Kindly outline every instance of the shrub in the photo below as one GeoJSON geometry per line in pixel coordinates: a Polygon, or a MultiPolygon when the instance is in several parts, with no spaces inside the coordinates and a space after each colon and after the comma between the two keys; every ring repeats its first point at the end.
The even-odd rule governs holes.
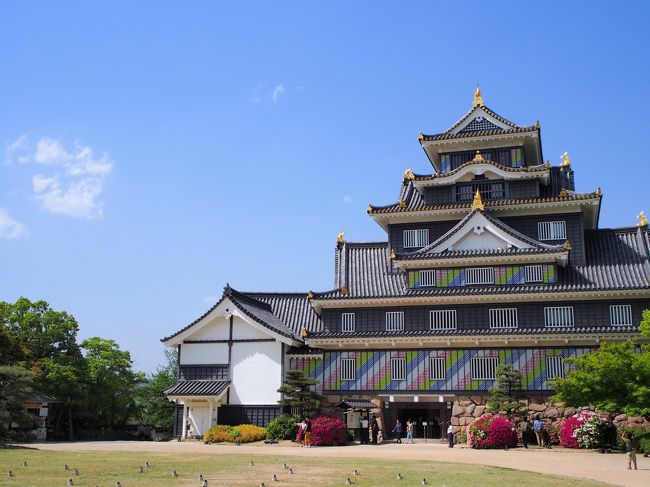
{"type": "Polygon", "coordinates": [[[560,444],[560,430],[558,424],[553,423],[545,424],[545,428],[548,434],[548,437],[551,443],[551,444],[558,445],[560,444]]]}
{"type": "Polygon", "coordinates": [[[287,414],[283,414],[269,422],[267,429],[266,438],[275,440],[288,439],[292,440],[296,438],[298,427],[298,423],[300,422],[300,418],[296,416],[287,414]]]}
{"type": "Polygon", "coordinates": [[[517,443],[517,436],[515,432],[514,425],[512,421],[504,417],[488,414],[483,416],[470,425],[469,429],[468,442],[472,448],[483,449],[493,448],[498,449],[508,447],[516,447],[517,443]]]}
{"type": "Polygon", "coordinates": [[[593,412],[585,411],[575,415],[563,421],[560,427],[560,445],[570,448],[596,448],[616,445],[616,428],[609,417],[599,416],[593,412]]]}
{"type": "Polygon", "coordinates": [[[220,425],[215,425],[208,430],[204,436],[204,443],[211,443],[227,442],[232,443],[246,443],[263,440],[266,436],[266,432],[265,428],[252,425],[240,425],[236,426],[220,425]]]}
{"type": "Polygon", "coordinates": [[[315,446],[333,446],[344,445],[346,441],[346,434],[347,428],[345,422],[340,419],[332,417],[323,416],[312,419],[312,430],[313,442],[315,446]]]}

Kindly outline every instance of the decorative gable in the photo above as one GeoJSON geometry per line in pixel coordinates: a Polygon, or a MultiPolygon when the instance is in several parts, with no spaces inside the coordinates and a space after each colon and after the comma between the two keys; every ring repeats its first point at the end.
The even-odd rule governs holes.
{"type": "Polygon", "coordinates": [[[497,130],[502,128],[500,127],[481,115],[478,115],[467,124],[459,133],[474,132],[490,130],[497,130]]]}

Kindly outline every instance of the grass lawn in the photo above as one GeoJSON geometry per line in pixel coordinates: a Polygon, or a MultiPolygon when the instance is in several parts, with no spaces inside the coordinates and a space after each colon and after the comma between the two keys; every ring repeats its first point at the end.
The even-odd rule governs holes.
{"type": "Polygon", "coordinates": [[[208,480],[209,487],[222,486],[243,486],[258,487],[262,481],[268,487],[279,487],[283,485],[319,487],[324,486],[346,486],[346,480],[349,476],[356,486],[380,487],[389,486],[420,486],[424,477],[431,486],[543,486],[594,486],[602,484],[494,467],[448,463],[419,461],[404,462],[364,459],[334,459],[330,458],[232,454],[222,455],[187,453],[180,454],[129,452],[56,452],[17,448],[0,449],[0,486],[46,487],[65,487],[68,479],[73,478],[74,486],[113,487],[119,479],[123,487],[140,486],[189,486],[200,487],[199,474],[208,480]],[[136,471],[147,460],[150,465],[143,474],[136,471]],[[292,476],[281,466],[286,463],[295,470],[292,476]],[[71,476],[75,468],[81,473],[79,477],[71,476]],[[361,474],[355,477],[351,474],[356,467],[361,474]],[[272,474],[278,475],[279,482],[272,482],[272,474]],[[13,478],[6,476],[9,469],[15,473],[13,478]],[[402,474],[404,480],[396,480],[398,471],[402,474]],[[174,469],[180,475],[176,478],[171,477],[174,469]],[[70,467],[69,471],[64,471],[64,463],[70,467]],[[252,459],[255,466],[248,465],[252,459]],[[22,466],[25,460],[28,466],[22,466]]]}

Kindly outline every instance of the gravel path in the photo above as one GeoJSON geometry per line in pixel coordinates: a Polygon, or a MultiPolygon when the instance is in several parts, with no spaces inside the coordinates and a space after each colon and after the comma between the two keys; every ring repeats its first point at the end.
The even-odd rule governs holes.
{"type": "Polygon", "coordinates": [[[622,454],[600,454],[596,452],[558,448],[549,450],[532,447],[527,450],[520,448],[507,451],[497,450],[477,450],[461,447],[451,449],[439,443],[417,443],[412,445],[387,443],[382,445],[360,445],[341,447],[327,447],[304,449],[287,442],[276,445],[255,444],[238,446],[230,445],[206,445],[200,442],[148,442],[117,441],[113,442],[100,442],[30,443],[22,446],[44,450],[67,451],[128,451],[178,453],[247,454],[286,455],[330,458],[353,457],[398,460],[425,460],[486,465],[599,481],[614,485],[650,487],[650,459],[637,454],[639,471],[626,470],[626,457],[622,454]]]}

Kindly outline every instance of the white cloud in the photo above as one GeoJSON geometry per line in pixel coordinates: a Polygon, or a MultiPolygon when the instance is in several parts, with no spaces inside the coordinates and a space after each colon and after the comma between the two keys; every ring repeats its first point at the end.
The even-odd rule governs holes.
{"type": "Polygon", "coordinates": [[[342,200],[344,203],[351,203],[353,202],[353,198],[349,195],[347,195],[343,197],[342,200]]]}
{"type": "Polygon", "coordinates": [[[69,162],[73,156],[65,150],[59,140],[49,137],[41,137],[37,143],[35,152],[33,158],[35,162],[46,165],[59,164],[63,164],[69,162]]]}
{"type": "Polygon", "coordinates": [[[214,304],[217,302],[219,298],[215,296],[207,296],[203,298],[203,302],[209,304],[214,304]]]}
{"type": "Polygon", "coordinates": [[[19,237],[25,234],[26,230],[24,225],[11,218],[7,210],[3,209],[0,209],[0,238],[7,239],[14,239],[19,237]]]}
{"type": "Polygon", "coordinates": [[[102,179],[97,177],[88,177],[78,180],[69,181],[63,187],[58,176],[50,178],[40,175],[35,175],[32,180],[33,188],[35,193],[34,197],[39,203],[42,209],[54,214],[63,214],[79,218],[93,219],[103,216],[102,203],[97,201],[97,197],[102,194],[104,188],[102,179]]]}
{"type": "Polygon", "coordinates": [[[9,166],[13,165],[15,159],[20,163],[28,162],[29,158],[27,146],[27,135],[21,135],[14,141],[8,144],[5,149],[5,164],[9,166]]]}
{"type": "Polygon", "coordinates": [[[278,85],[272,90],[271,95],[272,99],[274,103],[277,103],[280,95],[284,93],[285,93],[285,89],[283,85],[281,84],[279,85],[278,85]]]}

